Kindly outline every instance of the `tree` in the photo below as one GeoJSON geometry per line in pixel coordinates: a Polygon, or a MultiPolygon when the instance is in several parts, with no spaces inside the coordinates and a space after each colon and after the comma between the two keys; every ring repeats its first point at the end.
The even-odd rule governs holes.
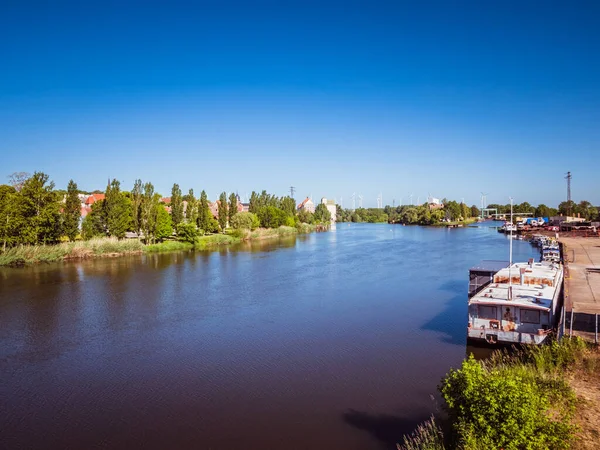
{"type": "Polygon", "coordinates": [[[144,184],[144,189],[141,208],[141,228],[144,234],[145,240],[146,243],[150,243],[154,236],[154,232],[156,223],[156,211],[154,187],[150,182],[144,184]]]}
{"type": "Polygon", "coordinates": [[[6,185],[0,185],[0,237],[2,244],[3,251],[5,251],[7,247],[15,244],[16,242],[18,214],[17,193],[14,187],[6,185]]]}
{"type": "Polygon", "coordinates": [[[255,214],[248,212],[239,212],[232,218],[230,224],[233,228],[237,230],[241,229],[254,230],[260,226],[260,222],[258,218],[255,214]]]}
{"type": "Polygon", "coordinates": [[[198,210],[198,216],[197,220],[198,228],[206,232],[212,232],[208,230],[210,228],[212,229],[211,219],[213,218],[212,213],[209,206],[207,196],[205,191],[203,190],[200,196],[200,202],[198,210]]]}
{"type": "Polygon", "coordinates": [[[222,192],[219,198],[218,205],[218,220],[221,230],[225,229],[227,225],[228,215],[228,209],[227,196],[226,192],[222,192]]]}
{"type": "Polygon", "coordinates": [[[331,220],[331,214],[324,203],[319,203],[316,207],[315,209],[314,218],[316,222],[329,223],[331,220]]]}
{"type": "Polygon", "coordinates": [[[184,211],[182,195],[181,190],[178,184],[174,184],[172,188],[171,195],[171,215],[173,224],[176,228],[177,225],[183,221],[184,215],[184,211]]]}
{"type": "Polygon", "coordinates": [[[131,224],[132,208],[131,201],[120,191],[120,182],[114,178],[107,187],[103,204],[103,208],[105,217],[106,228],[106,232],[109,236],[113,236],[120,239],[124,237],[131,224]]]}
{"type": "Polygon", "coordinates": [[[314,218],[314,214],[304,209],[301,209],[298,214],[298,221],[301,223],[313,224],[315,219],[314,218]]]}
{"type": "Polygon", "coordinates": [[[141,208],[143,199],[143,187],[142,182],[139,178],[134,182],[134,186],[131,193],[132,201],[132,223],[133,231],[137,234],[139,238],[141,232],[142,224],[141,216],[142,214],[141,208]]]}
{"type": "Polygon", "coordinates": [[[544,204],[541,204],[536,207],[534,213],[536,217],[550,217],[552,216],[551,212],[551,208],[550,208],[544,204]]]}
{"type": "Polygon", "coordinates": [[[82,225],[81,234],[83,239],[88,240],[97,236],[102,236],[106,234],[106,227],[104,215],[102,208],[103,204],[103,200],[93,204],[90,211],[82,221],[82,225]]]}
{"type": "Polygon", "coordinates": [[[238,212],[237,195],[232,192],[229,197],[228,216],[231,224],[231,220],[238,212]]]}
{"type": "Polygon", "coordinates": [[[60,223],[60,203],[54,190],[54,183],[49,181],[49,176],[41,172],[35,172],[33,176],[27,179],[23,184],[17,198],[19,205],[18,205],[21,216],[19,222],[18,239],[18,243],[30,244],[34,244],[38,243],[43,244],[57,242],[61,234],[60,223]]]}
{"type": "Polygon", "coordinates": [[[194,243],[198,234],[198,230],[195,223],[189,222],[183,222],[178,225],[176,230],[177,232],[177,239],[184,242],[194,243]]]}
{"type": "Polygon", "coordinates": [[[249,202],[249,212],[253,213],[257,213],[260,206],[259,203],[259,198],[256,192],[252,191],[249,202]]]}
{"type": "Polygon", "coordinates": [[[264,206],[259,209],[257,216],[260,222],[260,226],[266,228],[277,228],[285,224],[288,216],[284,211],[280,209],[273,206],[264,206]]]}
{"type": "Polygon", "coordinates": [[[598,210],[588,201],[583,200],[579,203],[576,208],[576,212],[580,215],[587,220],[591,220],[595,218],[598,214],[598,210]]]}
{"type": "Polygon", "coordinates": [[[294,199],[289,196],[288,196],[281,198],[280,204],[280,208],[286,212],[289,216],[295,216],[296,212],[296,203],[294,199]]]}
{"type": "Polygon", "coordinates": [[[68,184],[66,200],[62,215],[63,217],[63,233],[68,237],[70,241],[74,241],[79,231],[79,221],[81,217],[81,203],[78,196],[78,188],[76,183],[71,179],[68,184]]]}
{"type": "Polygon", "coordinates": [[[156,223],[154,233],[155,238],[160,242],[167,238],[172,236],[173,234],[172,218],[169,214],[164,205],[160,204],[160,201],[155,201],[156,215],[156,223]]]}
{"type": "Polygon", "coordinates": [[[478,217],[480,216],[480,212],[479,208],[475,205],[472,205],[471,208],[471,217],[478,217]]]}
{"type": "Polygon", "coordinates": [[[185,213],[187,222],[191,223],[195,225],[197,221],[198,215],[198,203],[194,195],[193,189],[189,189],[188,195],[183,199],[187,201],[187,207],[185,213]]]}
{"type": "Polygon", "coordinates": [[[575,202],[571,200],[572,201],[564,201],[559,204],[558,209],[559,213],[562,215],[566,216],[570,216],[576,214],[576,206],[575,202]]]}

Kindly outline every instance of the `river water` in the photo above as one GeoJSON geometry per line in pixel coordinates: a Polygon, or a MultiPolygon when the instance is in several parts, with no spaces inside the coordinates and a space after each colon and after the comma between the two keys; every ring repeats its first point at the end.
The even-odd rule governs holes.
{"type": "MultiPolygon", "coordinates": [[[[89,449],[96,448],[193,449],[395,449],[394,443],[437,408],[436,386],[450,367],[459,365],[466,353],[466,316],[468,269],[483,259],[508,259],[508,239],[489,227],[451,229],[339,223],[336,231],[242,245],[215,252],[148,255],[0,270],[0,448],[89,449]]],[[[514,242],[514,260],[525,260],[536,253],[527,242],[514,242]]]]}

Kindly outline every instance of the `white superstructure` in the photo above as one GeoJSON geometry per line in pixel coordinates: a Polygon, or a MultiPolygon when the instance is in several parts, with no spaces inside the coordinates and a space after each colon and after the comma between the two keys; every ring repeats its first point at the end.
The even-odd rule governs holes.
{"type": "Polygon", "coordinates": [[[556,317],[563,279],[563,269],[560,264],[547,262],[537,263],[531,260],[527,263],[516,263],[500,270],[493,276],[493,280],[482,288],[469,299],[468,315],[469,319],[467,338],[486,341],[490,343],[527,343],[540,344],[556,324],[556,317]]]}

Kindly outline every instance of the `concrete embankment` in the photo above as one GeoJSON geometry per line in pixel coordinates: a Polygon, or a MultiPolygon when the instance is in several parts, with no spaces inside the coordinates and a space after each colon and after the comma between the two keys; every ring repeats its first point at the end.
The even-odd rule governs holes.
{"type": "Polygon", "coordinates": [[[598,342],[600,336],[598,328],[600,324],[600,238],[561,237],[559,240],[563,247],[563,256],[567,270],[565,278],[565,334],[569,334],[572,330],[573,335],[577,335],[589,340],[598,342]]]}

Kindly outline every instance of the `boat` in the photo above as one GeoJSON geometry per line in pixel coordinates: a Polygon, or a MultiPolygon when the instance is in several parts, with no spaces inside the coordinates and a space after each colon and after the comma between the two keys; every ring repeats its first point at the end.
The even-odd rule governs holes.
{"type": "Polygon", "coordinates": [[[557,307],[562,292],[563,266],[556,262],[535,262],[531,258],[529,261],[510,264],[496,271],[498,265],[471,268],[470,273],[468,312],[468,326],[467,335],[469,340],[485,342],[492,344],[541,344],[556,326],[557,320],[557,307]]]}
{"type": "Polygon", "coordinates": [[[542,249],[541,260],[543,262],[551,262],[560,263],[561,259],[560,255],[560,251],[558,247],[551,246],[547,246],[542,249]]]}

